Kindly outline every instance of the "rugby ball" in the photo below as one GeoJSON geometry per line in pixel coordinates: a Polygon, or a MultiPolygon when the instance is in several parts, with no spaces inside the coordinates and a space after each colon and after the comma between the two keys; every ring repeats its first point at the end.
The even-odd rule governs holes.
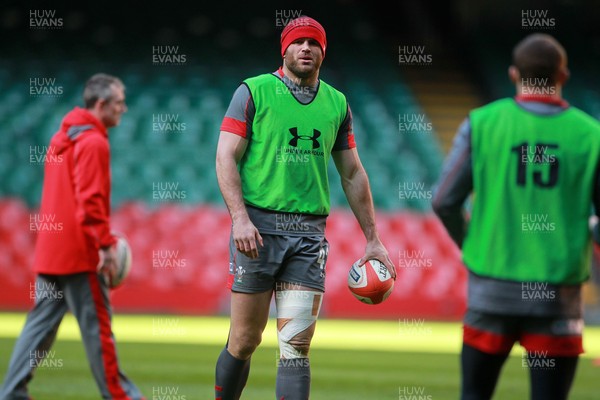
{"type": "Polygon", "coordinates": [[[353,264],[348,274],[348,287],[352,294],[360,301],[366,304],[379,304],[389,297],[393,290],[394,282],[390,273],[385,265],[376,259],[366,261],[362,266],[358,266],[358,261],[353,264]]]}
{"type": "Polygon", "coordinates": [[[115,253],[116,253],[116,266],[115,270],[104,273],[103,276],[106,284],[109,288],[113,289],[121,285],[128,275],[130,271],[132,263],[132,255],[130,246],[126,238],[122,235],[118,234],[114,234],[117,238],[115,253]]]}

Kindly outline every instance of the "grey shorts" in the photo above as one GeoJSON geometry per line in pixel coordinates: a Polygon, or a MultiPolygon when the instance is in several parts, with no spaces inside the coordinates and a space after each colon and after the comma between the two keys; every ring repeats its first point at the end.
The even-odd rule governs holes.
{"type": "Polygon", "coordinates": [[[228,286],[232,291],[247,293],[258,293],[276,289],[280,283],[309,287],[321,291],[325,290],[325,265],[330,247],[324,236],[299,236],[262,234],[264,247],[259,247],[259,258],[251,259],[238,251],[230,236],[230,256],[228,286]]]}
{"type": "Polygon", "coordinates": [[[492,354],[509,354],[515,342],[519,342],[528,352],[541,352],[553,356],[573,357],[583,353],[583,347],[582,336],[584,323],[583,318],[500,315],[468,309],[464,317],[463,336],[463,342],[484,352],[492,354]]]}

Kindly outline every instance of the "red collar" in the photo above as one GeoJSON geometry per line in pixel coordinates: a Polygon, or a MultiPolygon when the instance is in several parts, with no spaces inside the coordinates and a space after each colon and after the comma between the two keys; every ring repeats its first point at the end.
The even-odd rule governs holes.
{"type": "Polygon", "coordinates": [[[279,67],[277,71],[277,72],[281,79],[282,78],[284,77],[284,73],[282,69],[282,67],[279,67]]]}
{"type": "Polygon", "coordinates": [[[514,99],[518,102],[539,102],[547,104],[556,105],[565,108],[569,106],[568,102],[560,98],[548,96],[540,95],[517,95],[514,99]]]}

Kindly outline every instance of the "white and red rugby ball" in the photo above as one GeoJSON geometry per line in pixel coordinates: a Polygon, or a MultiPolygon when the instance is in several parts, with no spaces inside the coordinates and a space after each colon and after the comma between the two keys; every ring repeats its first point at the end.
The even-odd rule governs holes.
{"type": "Polygon", "coordinates": [[[393,290],[394,282],[390,273],[385,265],[376,259],[366,261],[362,266],[358,266],[358,261],[353,264],[348,274],[348,287],[352,294],[360,301],[366,304],[379,304],[389,297],[393,290]]]}
{"type": "Polygon", "coordinates": [[[130,246],[126,238],[122,235],[117,233],[112,234],[118,238],[115,247],[116,267],[114,271],[108,271],[102,274],[107,286],[112,289],[120,286],[127,277],[131,269],[132,261],[132,254],[130,246]]]}

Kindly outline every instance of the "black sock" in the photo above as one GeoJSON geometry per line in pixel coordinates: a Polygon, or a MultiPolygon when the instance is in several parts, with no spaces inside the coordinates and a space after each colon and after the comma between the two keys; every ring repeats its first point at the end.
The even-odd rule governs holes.
{"type": "Polygon", "coordinates": [[[279,359],[276,383],[276,396],[277,400],[308,400],[310,392],[310,382],[311,378],[310,369],[310,363],[308,358],[300,358],[296,359],[279,359]]]}
{"type": "Polygon", "coordinates": [[[489,400],[492,396],[502,367],[508,355],[509,354],[502,355],[488,354],[463,343],[461,356],[462,378],[462,389],[461,400],[489,400]]]}
{"type": "Polygon", "coordinates": [[[235,399],[239,399],[246,384],[249,376],[250,367],[251,363],[249,358],[245,363],[240,375],[240,378],[237,385],[237,390],[235,394],[235,399]]]}
{"type": "Polygon", "coordinates": [[[531,400],[566,400],[568,396],[575,375],[578,357],[556,357],[535,355],[528,353],[528,363],[530,372],[531,384],[531,400]]]}
{"type": "Polygon", "coordinates": [[[234,357],[224,348],[219,357],[216,366],[215,389],[215,399],[226,400],[238,400],[241,396],[242,391],[247,381],[250,367],[250,359],[246,360],[241,360],[234,357]]]}

